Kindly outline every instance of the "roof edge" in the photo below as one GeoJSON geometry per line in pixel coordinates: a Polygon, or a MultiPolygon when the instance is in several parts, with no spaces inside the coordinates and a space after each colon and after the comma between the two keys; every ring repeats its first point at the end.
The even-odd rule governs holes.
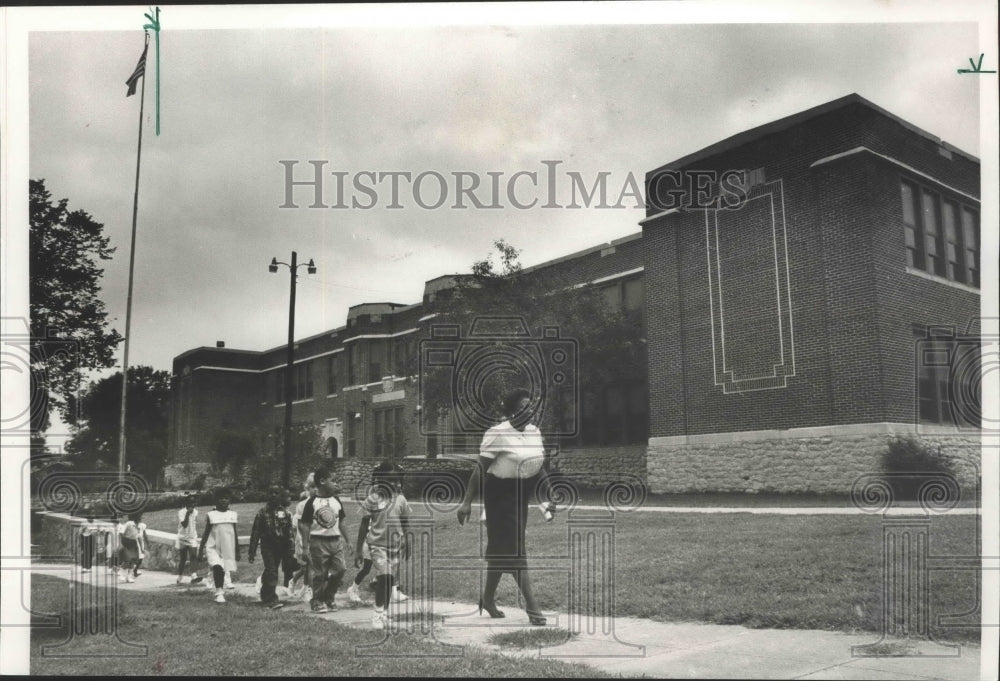
{"type": "Polygon", "coordinates": [[[781,132],[799,124],[851,104],[861,104],[885,116],[913,132],[975,163],[981,163],[979,158],[948,143],[885,109],[856,93],[852,93],[844,96],[733,135],[647,172],[646,177],[665,170],[681,168],[694,162],[717,155],[775,133],[781,132]]]}

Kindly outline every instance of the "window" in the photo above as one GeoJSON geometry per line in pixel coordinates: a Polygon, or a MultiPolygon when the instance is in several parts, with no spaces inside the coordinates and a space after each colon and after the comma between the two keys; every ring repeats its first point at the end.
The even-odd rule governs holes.
{"type": "Polygon", "coordinates": [[[901,186],[902,190],[902,201],[907,261],[908,266],[921,269],[925,268],[922,243],[918,237],[919,229],[914,208],[915,190],[913,186],[904,181],[901,186]]]}
{"type": "Polygon", "coordinates": [[[980,288],[980,234],[978,214],[970,209],[962,208],[962,245],[965,255],[965,268],[968,274],[967,283],[980,288]]]}
{"type": "Polygon", "coordinates": [[[375,458],[398,458],[404,456],[404,437],[403,406],[387,409],[379,410],[374,413],[375,445],[375,458]]]}
{"type": "Polygon", "coordinates": [[[927,271],[940,276],[945,276],[941,235],[938,223],[938,213],[939,199],[937,195],[924,191],[922,195],[922,204],[925,245],[925,251],[927,255],[927,271]]]}
{"type": "Polygon", "coordinates": [[[286,368],[282,368],[272,373],[275,382],[274,383],[275,404],[282,404],[285,400],[285,382],[286,368]]]}
{"type": "Polygon", "coordinates": [[[294,366],[294,378],[293,393],[295,396],[294,400],[301,400],[313,398],[312,362],[303,362],[294,366]]]}
{"type": "Polygon", "coordinates": [[[642,278],[637,278],[624,281],[623,288],[624,308],[628,311],[641,311],[644,303],[644,286],[642,278]]]}
{"type": "Polygon", "coordinates": [[[979,337],[929,336],[924,329],[914,328],[917,356],[917,414],[919,423],[954,424],[961,426],[981,427],[981,346],[979,337]]]}
{"type": "Polygon", "coordinates": [[[347,432],[347,438],[346,457],[355,457],[357,454],[357,441],[358,419],[354,418],[354,414],[350,414],[345,424],[347,432]]]}
{"type": "Polygon", "coordinates": [[[374,340],[369,342],[368,348],[369,354],[368,375],[367,382],[372,383],[380,381],[383,375],[382,369],[385,364],[385,342],[381,340],[374,340]]]}
{"type": "Polygon", "coordinates": [[[336,393],[338,388],[337,379],[339,356],[335,354],[328,357],[327,366],[327,394],[330,395],[336,393]]]}
{"type": "Polygon", "coordinates": [[[953,281],[979,287],[979,265],[980,237],[978,223],[978,214],[975,210],[903,179],[901,183],[901,196],[907,265],[953,281]]]}
{"type": "Polygon", "coordinates": [[[599,290],[607,306],[613,311],[624,311],[628,313],[641,313],[644,301],[644,285],[642,277],[635,277],[623,281],[619,280],[609,284],[602,285],[599,290]]]}
{"type": "Polygon", "coordinates": [[[579,444],[585,446],[637,444],[645,441],[648,436],[648,406],[646,384],[641,382],[622,382],[586,391],[582,396],[580,432],[579,444]]]}
{"type": "MultiPolygon", "coordinates": [[[[293,401],[313,398],[312,362],[303,362],[293,366],[291,391],[293,401]]],[[[274,379],[274,386],[275,404],[284,404],[286,397],[286,385],[287,367],[283,367],[272,372],[274,379]]]]}
{"type": "Polygon", "coordinates": [[[357,343],[352,343],[348,348],[347,353],[347,357],[348,369],[347,367],[348,381],[348,385],[356,385],[358,382],[357,369],[359,365],[359,347],[357,343]]]}
{"type": "Polygon", "coordinates": [[[621,295],[619,283],[615,283],[601,288],[601,293],[607,306],[612,310],[617,311],[621,309],[621,295]]]}

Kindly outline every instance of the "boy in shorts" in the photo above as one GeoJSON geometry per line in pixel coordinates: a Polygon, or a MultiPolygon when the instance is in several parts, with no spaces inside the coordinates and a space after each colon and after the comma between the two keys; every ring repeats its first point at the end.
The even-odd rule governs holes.
{"type": "Polygon", "coordinates": [[[367,540],[371,556],[371,563],[376,576],[375,604],[371,625],[376,629],[389,629],[388,605],[395,579],[394,574],[400,559],[409,558],[409,548],[405,539],[408,518],[411,512],[408,502],[401,491],[402,481],[402,471],[391,462],[383,462],[374,470],[372,487],[360,508],[361,524],[359,528],[355,563],[359,568],[363,563],[362,545],[367,540]]]}

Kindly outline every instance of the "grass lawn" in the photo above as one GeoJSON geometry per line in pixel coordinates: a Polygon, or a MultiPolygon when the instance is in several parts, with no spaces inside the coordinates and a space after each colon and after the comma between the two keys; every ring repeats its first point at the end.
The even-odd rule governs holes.
{"type": "MultiPolygon", "coordinates": [[[[614,587],[616,614],[666,621],[685,621],[765,627],[865,631],[882,630],[882,562],[883,520],[877,516],[794,516],[731,514],[618,513],[615,519],[615,571],[598,577],[600,582],[614,587]]],[[[928,601],[931,632],[937,639],[977,643],[979,629],[937,626],[938,617],[973,611],[980,591],[977,571],[930,571],[928,601]]],[[[977,516],[938,516],[930,518],[930,555],[937,556],[977,555],[977,516]]],[[[433,554],[438,567],[446,556],[479,556],[482,527],[477,521],[460,528],[454,514],[434,514],[433,554]]],[[[528,526],[528,555],[536,558],[567,555],[568,539],[567,513],[547,524],[533,511],[528,526]]],[[[478,601],[481,562],[474,561],[468,569],[437,570],[433,576],[433,597],[478,601]]],[[[570,574],[564,569],[555,571],[535,570],[531,576],[543,608],[564,612],[568,603],[570,574]]],[[[150,512],[145,518],[151,528],[175,531],[175,511],[150,512]]],[[[501,607],[517,608],[516,590],[510,577],[504,576],[498,596],[501,607]]],[[[412,561],[403,564],[403,589],[417,595],[428,587],[415,582],[412,561]]],[[[240,516],[240,533],[248,535],[257,504],[234,505],[240,516]]],[[[249,566],[244,555],[237,581],[254,581],[261,571],[259,562],[249,566]]],[[[357,531],[356,505],[348,504],[348,531],[357,531]]]]}
{"type": "MultiPolygon", "coordinates": [[[[593,668],[551,660],[517,659],[468,649],[460,656],[441,657],[445,648],[421,636],[402,633],[392,635],[375,656],[359,656],[355,647],[376,644],[383,638],[380,632],[355,629],[305,615],[260,609],[255,603],[233,597],[223,608],[205,600],[204,594],[193,590],[192,595],[120,591],[118,634],[123,641],[149,646],[146,656],[138,658],[109,657],[106,635],[80,635],[72,640],[74,654],[91,655],[64,659],[41,654],[41,645],[57,645],[68,639],[68,629],[34,628],[31,633],[31,675],[115,676],[122,675],[159,675],[224,676],[237,675],[299,676],[462,677],[488,676],[507,677],[593,677],[602,675],[593,668]]],[[[48,575],[32,575],[32,608],[35,613],[67,613],[68,582],[48,575]]]]}

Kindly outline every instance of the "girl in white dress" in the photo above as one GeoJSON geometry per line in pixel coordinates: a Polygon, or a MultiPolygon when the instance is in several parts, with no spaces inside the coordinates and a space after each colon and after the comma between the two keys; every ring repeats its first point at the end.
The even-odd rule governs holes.
{"type": "Polygon", "coordinates": [[[226,603],[223,591],[227,574],[236,571],[240,555],[237,537],[237,512],[229,509],[231,499],[228,490],[223,489],[216,492],[216,508],[207,513],[206,525],[198,555],[199,559],[206,559],[212,570],[216,592],[215,603],[226,603]]]}

